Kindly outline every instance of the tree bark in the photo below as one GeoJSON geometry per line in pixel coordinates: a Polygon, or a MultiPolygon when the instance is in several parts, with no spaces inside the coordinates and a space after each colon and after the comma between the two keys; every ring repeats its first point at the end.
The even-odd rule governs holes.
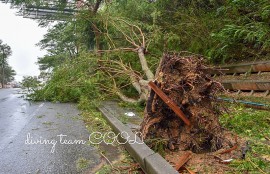
{"type": "Polygon", "coordinates": [[[4,84],[5,86],[5,84],[4,80],[5,82],[5,73],[4,68],[5,68],[3,63],[2,68],[2,77],[1,82],[2,88],[5,88],[4,84]]]}
{"type": "Polygon", "coordinates": [[[145,52],[145,48],[144,47],[140,47],[138,50],[138,54],[140,61],[142,69],[145,74],[147,78],[147,80],[152,80],[154,79],[154,75],[148,66],[148,64],[145,57],[145,53],[143,52],[145,52]]]}
{"type": "Polygon", "coordinates": [[[5,69],[4,71],[5,67],[5,57],[4,50],[2,50],[3,52],[2,66],[2,70],[1,74],[2,72],[1,79],[1,83],[3,89],[5,86],[4,87],[5,83],[5,69]]]}
{"type": "Polygon", "coordinates": [[[134,99],[133,99],[126,96],[122,93],[119,91],[116,92],[116,93],[119,97],[119,98],[125,102],[132,103],[136,103],[139,101],[134,99]]]}

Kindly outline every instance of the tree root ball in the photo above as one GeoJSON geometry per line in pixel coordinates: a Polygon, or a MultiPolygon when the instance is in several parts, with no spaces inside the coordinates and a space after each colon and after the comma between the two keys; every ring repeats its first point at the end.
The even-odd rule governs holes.
{"type": "Polygon", "coordinates": [[[171,150],[190,150],[196,153],[209,152],[215,151],[222,148],[231,147],[231,139],[226,138],[224,129],[221,126],[218,118],[221,113],[216,101],[216,94],[224,89],[220,83],[212,80],[210,75],[206,72],[209,72],[210,68],[204,65],[203,58],[199,56],[192,55],[188,56],[180,56],[180,54],[165,54],[160,64],[155,79],[155,84],[182,110],[185,115],[191,122],[191,126],[187,126],[152,89],[151,91],[146,106],[144,119],[141,125],[141,131],[144,139],[153,138],[161,138],[167,140],[167,147],[171,150]]]}

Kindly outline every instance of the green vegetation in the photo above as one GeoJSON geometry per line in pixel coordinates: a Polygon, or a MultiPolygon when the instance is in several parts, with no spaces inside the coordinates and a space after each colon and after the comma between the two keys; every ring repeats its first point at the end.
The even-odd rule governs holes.
{"type": "Polygon", "coordinates": [[[14,76],[16,75],[15,71],[9,66],[8,61],[8,57],[11,56],[12,52],[11,48],[7,44],[3,44],[3,42],[0,38],[0,79],[1,87],[4,88],[4,87],[7,83],[12,81],[13,79],[14,81],[14,76]]]}
{"type": "MultiPolygon", "coordinates": [[[[28,89],[32,88],[35,93],[30,96],[34,100],[46,100],[56,102],[77,102],[79,108],[83,111],[82,118],[90,131],[107,131],[111,129],[96,108],[102,100],[110,98],[128,101],[121,104],[122,106],[133,107],[141,113],[148,90],[145,87],[148,81],[152,80],[161,58],[164,52],[179,52],[199,54],[204,56],[207,63],[212,64],[220,64],[265,59],[270,56],[270,0],[264,0],[158,0],[154,1],[146,0],[113,0],[109,1],[97,0],[86,0],[86,2],[72,18],[57,22],[38,44],[43,49],[47,50],[47,55],[38,59],[38,63],[42,73],[42,77],[46,82],[45,86],[39,88],[37,79],[25,78],[24,85],[28,89]]],[[[252,149],[248,154],[246,160],[235,160],[231,165],[237,173],[243,173],[247,171],[252,173],[269,171],[269,156],[270,152],[269,143],[270,128],[269,111],[256,111],[231,104],[229,114],[224,114],[220,119],[224,126],[250,141],[252,149]]],[[[11,0],[14,6],[27,5],[47,6],[46,1],[35,0],[11,0]]],[[[154,149],[162,153],[164,142],[158,139],[154,140],[154,149]]],[[[58,2],[59,12],[67,4],[58,2]]],[[[52,21],[40,20],[40,25],[46,25],[52,21]]],[[[7,57],[0,51],[0,60],[7,57]]],[[[111,169],[103,168],[105,173],[111,169]]],[[[82,161],[82,167],[88,162],[82,161]]]]}
{"type": "Polygon", "coordinates": [[[112,169],[110,165],[104,165],[103,167],[96,172],[96,174],[105,174],[112,173],[112,169]]]}
{"type": "Polygon", "coordinates": [[[52,122],[46,122],[48,121],[41,123],[44,125],[50,126],[54,123],[52,122]]]}
{"type": "Polygon", "coordinates": [[[97,174],[106,174],[110,173],[121,174],[131,173],[134,174],[138,174],[142,173],[142,171],[139,166],[138,163],[134,163],[134,161],[131,156],[126,152],[128,151],[123,151],[123,155],[120,160],[117,161],[107,165],[104,165],[102,168],[95,172],[97,174]]]}
{"type": "Polygon", "coordinates": [[[82,170],[87,168],[89,165],[91,161],[90,161],[86,159],[81,157],[82,158],[80,158],[76,161],[76,165],[77,171],[82,171],[82,170]]]}
{"type": "Polygon", "coordinates": [[[39,119],[44,117],[46,115],[37,115],[39,116],[35,116],[38,118],[39,118],[39,119]]]}
{"type": "Polygon", "coordinates": [[[84,111],[81,115],[83,120],[86,124],[87,129],[91,132],[97,131],[103,133],[110,131],[111,131],[111,129],[102,115],[97,109],[96,106],[98,106],[98,102],[97,104],[94,100],[91,100],[86,98],[82,98],[78,106],[82,111],[84,111]]]}
{"type": "Polygon", "coordinates": [[[240,106],[237,107],[236,108],[234,104],[234,108],[230,108],[232,109],[230,113],[231,114],[226,114],[223,116],[221,121],[226,127],[231,129],[238,133],[239,135],[243,135],[248,137],[255,138],[258,140],[265,140],[265,136],[269,136],[270,134],[270,121],[268,117],[269,115],[269,111],[261,111],[255,110],[248,108],[244,108],[240,106]],[[253,123],[256,122],[256,124],[253,123]]]}
{"type": "MultiPolygon", "coordinates": [[[[213,0],[209,1],[197,0],[149,1],[145,0],[131,1],[124,0],[118,1],[88,0],[77,13],[64,21],[59,21],[48,30],[48,32],[38,44],[43,49],[47,50],[47,55],[39,58],[38,63],[43,74],[48,82],[44,89],[36,92],[34,99],[67,102],[78,102],[81,96],[91,96],[91,99],[98,98],[102,95],[118,97],[122,100],[130,102],[142,102],[146,99],[147,89],[143,86],[152,79],[161,57],[164,52],[184,51],[203,55],[209,63],[225,63],[235,61],[266,59],[269,55],[269,47],[270,41],[269,30],[270,2],[266,0],[213,0]]],[[[32,1],[12,0],[11,3],[18,6],[28,4],[47,7],[49,5],[40,0],[32,1]]],[[[55,5],[60,12],[68,4],[59,2],[55,5]]],[[[40,25],[50,24],[51,20],[40,20],[40,25]]]]}
{"type": "Polygon", "coordinates": [[[91,55],[87,53],[76,59],[72,60],[67,60],[66,63],[56,68],[54,73],[50,80],[44,88],[36,92],[32,99],[37,100],[44,100],[64,102],[77,102],[81,100],[79,99],[85,97],[91,100],[95,100],[95,99],[100,97],[100,89],[98,84],[101,83],[106,84],[106,80],[102,78],[103,74],[95,69],[99,66],[97,66],[97,62],[95,60],[91,55]]]}
{"type": "Polygon", "coordinates": [[[41,83],[38,79],[37,77],[28,76],[24,76],[22,81],[21,84],[23,88],[26,88],[28,93],[32,92],[36,92],[39,88],[40,86],[41,88],[41,83]]]}
{"type": "Polygon", "coordinates": [[[270,121],[269,117],[270,111],[261,111],[245,108],[241,106],[231,105],[229,108],[230,112],[224,115],[220,118],[223,125],[230,130],[231,130],[241,137],[248,141],[251,148],[247,155],[245,160],[236,160],[230,165],[239,173],[248,172],[255,173],[253,172],[263,173],[267,173],[270,169],[270,161],[269,157],[270,151],[270,146],[269,142],[270,138],[270,121]]]}

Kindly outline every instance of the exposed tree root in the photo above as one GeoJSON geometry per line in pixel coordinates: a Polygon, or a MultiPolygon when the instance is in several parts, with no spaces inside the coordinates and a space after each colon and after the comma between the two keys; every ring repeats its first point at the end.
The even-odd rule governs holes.
{"type": "Polygon", "coordinates": [[[166,103],[151,90],[147,103],[144,120],[141,126],[141,131],[144,138],[160,138],[169,139],[168,144],[168,148],[171,150],[181,149],[179,150],[190,150],[197,153],[215,151],[222,148],[231,148],[232,143],[224,137],[224,131],[219,122],[218,117],[220,113],[215,100],[216,93],[224,90],[221,84],[211,79],[207,72],[210,69],[203,64],[203,59],[197,55],[187,56],[181,56],[177,54],[170,55],[166,54],[163,58],[160,64],[159,71],[156,75],[155,84],[180,108],[191,123],[191,126],[185,125],[183,121],[170,109],[166,103]]]}

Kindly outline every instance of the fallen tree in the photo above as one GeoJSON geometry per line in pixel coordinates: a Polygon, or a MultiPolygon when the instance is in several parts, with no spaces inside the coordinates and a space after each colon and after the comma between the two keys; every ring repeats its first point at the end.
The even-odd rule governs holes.
{"type": "Polygon", "coordinates": [[[147,102],[144,119],[141,125],[141,131],[144,139],[151,138],[161,138],[167,140],[167,147],[171,150],[190,150],[196,153],[215,151],[224,148],[232,147],[232,136],[227,136],[225,131],[221,126],[218,119],[220,112],[219,108],[216,104],[215,99],[217,93],[223,90],[222,84],[211,79],[210,75],[208,75],[209,68],[204,65],[202,57],[196,55],[182,56],[179,54],[165,54],[159,66],[154,83],[150,83],[152,88],[147,102]],[[183,118],[169,106],[172,103],[178,107],[182,113],[183,118]],[[158,93],[152,89],[154,86],[162,91],[158,93]],[[162,99],[160,93],[164,93],[163,95],[167,96],[167,99],[162,99]]]}
{"type": "Polygon", "coordinates": [[[99,60],[100,65],[100,69],[105,72],[112,81],[112,87],[105,89],[107,87],[102,87],[106,91],[117,95],[122,100],[126,102],[133,103],[141,102],[146,100],[148,95],[148,90],[147,83],[154,78],[154,75],[150,68],[146,59],[147,45],[151,42],[146,40],[145,35],[140,27],[125,20],[120,18],[106,17],[108,18],[103,19],[104,26],[104,30],[103,34],[107,42],[109,50],[98,50],[98,53],[114,53],[118,52],[118,59],[112,59],[99,60]],[[137,91],[138,95],[137,99],[131,98],[125,95],[121,90],[122,87],[116,81],[117,77],[128,77],[128,83],[137,91]],[[121,53],[125,52],[133,52],[137,54],[138,62],[141,68],[140,72],[135,70],[131,65],[130,62],[124,62],[121,57],[121,53]],[[113,38],[116,36],[120,38],[114,40],[113,38]],[[121,38],[121,40],[118,39],[121,38]]]}

